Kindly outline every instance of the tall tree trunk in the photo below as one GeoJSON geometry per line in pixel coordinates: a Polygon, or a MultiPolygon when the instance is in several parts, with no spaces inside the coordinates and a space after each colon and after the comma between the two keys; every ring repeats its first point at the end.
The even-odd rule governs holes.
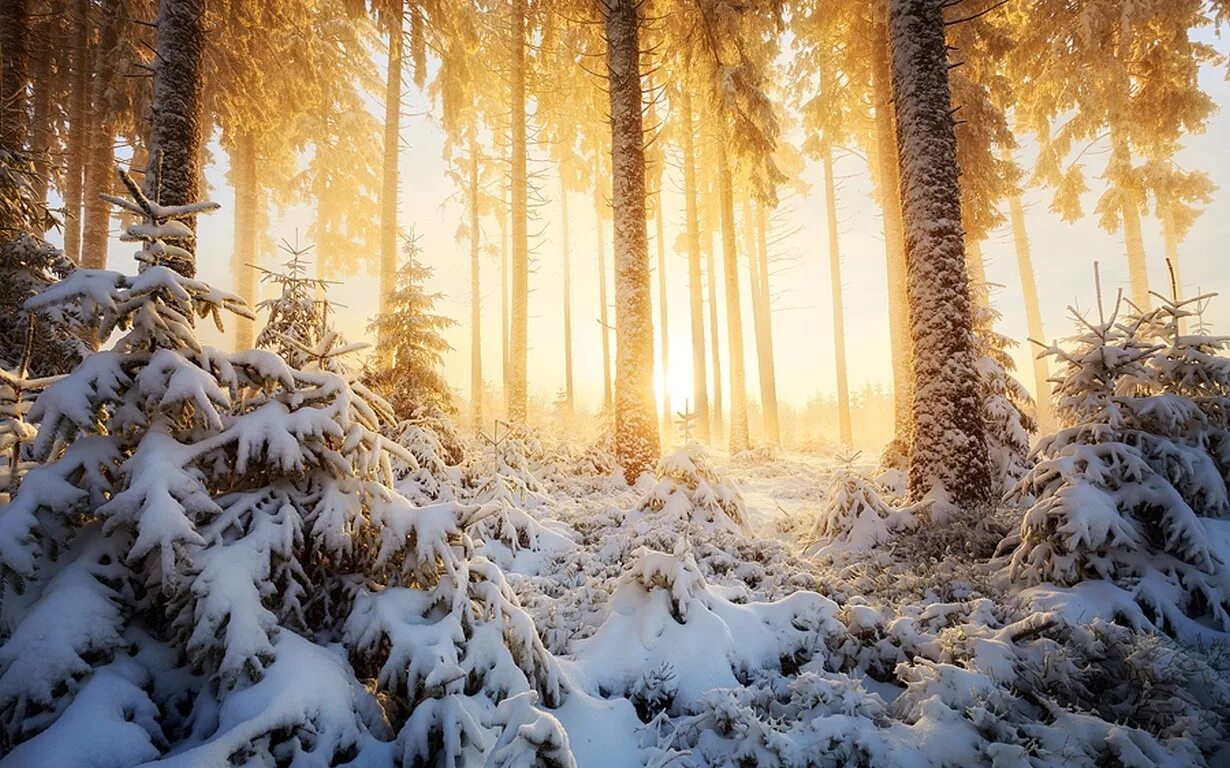
{"type": "MultiPolygon", "coordinates": [[[[404,45],[404,2],[396,0],[389,9],[388,30],[388,61],[386,73],[384,127],[382,159],[382,183],[380,197],[381,220],[380,230],[379,313],[386,313],[388,299],[394,288],[397,268],[398,230],[399,151],[404,45]]],[[[394,341],[386,338],[377,338],[378,355],[386,362],[390,362],[394,341]]]]}
{"type": "Polygon", "coordinates": [[[931,497],[967,509],[985,507],[993,498],[979,395],[971,325],[971,306],[965,267],[954,122],[952,117],[942,5],[944,0],[889,0],[889,14],[893,93],[897,119],[897,143],[900,166],[914,378],[913,432],[910,456],[910,493],[916,499],[931,497]]]}
{"type": "Polygon", "coordinates": [[[745,369],[738,273],[738,262],[734,226],[733,184],[727,147],[723,144],[718,147],[719,190],[722,225],[722,239],[726,294],[726,305],[730,374],[730,415],[729,448],[732,454],[747,450],[750,446],[748,428],[745,369]]]}
{"type": "Polygon", "coordinates": [[[839,428],[839,436],[842,444],[848,446],[853,445],[853,439],[845,342],[842,273],[839,247],[838,224],[833,162],[831,146],[826,143],[823,147],[823,160],[830,274],[832,289],[832,301],[839,428]]]}
{"type": "Polygon", "coordinates": [[[683,88],[682,120],[683,164],[687,247],[688,251],[691,330],[693,369],[693,402],[690,410],[695,416],[696,436],[702,443],[710,440],[710,426],[705,348],[704,316],[697,192],[697,173],[695,165],[695,140],[690,90],[683,88]]]}
{"type": "Polygon", "coordinates": [[[524,423],[527,419],[528,291],[528,215],[525,59],[526,43],[526,0],[513,0],[513,17],[511,85],[511,184],[512,224],[511,307],[509,353],[509,420],[514,423],[524,423]]]}
{"type": "MultiPolygon", "coordinates": [[[[1020,195],[1013,193],[1008,198],[1010,217],[1024,301],[1029,338],[1046,344],[1037,287],[1027,230],[1025,226],[1024,211],[1020,195]]],[[[1055,430],[1056,424],[1052,399],[1047,358],[1031,353],[1037,402],[1037,417],[1040,434],[1048,434],[1055,430]]]]}
{"type": "Polygon", "coordinates": [[[753,294],[758,360],[758,370],[762,404],[764,437],[766,441],[774,445],[780,444],[780,425],[776,381],[772,326],[771,294],[768,280],[767,215],[762,202],[753,202],[751,206],[755,232],[754,241],[749,249],[749,268],[754,268],[749,280],[754,287],[753,294]]]}
{"type": "MultiPolygon", "coordinates": [[[[253,309],[256,303],[256,277],[254,266],[257,261],[257,235],[258,229],[256,220],[258,209],[257,151],[254,134],[245,130],[237,134],[232,150],[231,157],[235,198],[233,262],[232,268],[237,294],[253,309]]],[[[254,344],[254,323],[241,317],[236,324],[235,347],[237,351],[251,349],[254,344]]]]}
{"type": "Polygon", "coordinates": [[[500,293],[502,366],[501,371],[503,410],[503,415],[506,420],[509,412],[510,332],[510,248],[509,227],[510,219],[508,199],[509,193],[508,177],[505,173],[501,183],[501,203],[499,215],[501,237],[500,264],[500,293]]]}
{"type": "Polygon", "coordinates": [[[602,332],[603,380],[603,407],[611,407],[613,400],[610,343],[611,328],[608,315],[607,274],[605,259],[605,237],[603,225],[601,184],[602,178],[600,160],[595,157],[595,186],[594,193],[596,224],[596,235],[598,251],[599,306],[599,321],[602,332]]]}
{"type": "Polygon", "coordinates": [[[91,27],[89,0],[77,0],[74,4],[74,36],[69,103],[67,149],[65,161],[63,198],[65,207],[63,240],[65,256],[76,263],[81,262],[83,184],[84,170],[88,149],[90,115],[89,100],[92,65],[90,44],[91,27]]]}
{"type": "Polygon", "coordinates": [[[913,390],[909,306],[906,288],[905,252],[894,109],[887,37],[887,24],[882,15],[886,4],[877,2],[879,11],[873,28],[872,63],[873,98],[875,106],[876,158],[876,175],[882,212],[887,273],[889,320],[894,391],[894,446],[889,450],[904,455],[909,451],[913,390]]]}
{"type": "Polygon", "coordinates": [[[29,38],[36,47],[37,54],[31,56],[31,81],[33,88],[32,116],[28,142],[36,176],[34,180],[34,195],[36,200],[42,203],[47,201],[52,167],[50,157],[52,130],[52,60],[54,55],[46,38],[49,33],[49,25],[44,24],[39,26],[39,42],[33,43],[34,38],[29,38]]]}
{"type": "Polygon", "coordinates": [[[723,393],[718,313],[717,284],[719,273],[716,267],[713,240],[716,233],[711,227],[716,224],[709,216],[707,222],[709,228],[703,241],[705,250],[709,313],[710,343],[713,391],[711,418],[711,440],[717,442],[721,440],[724,431],[723,418],[723,393]]]}
{"type": "Polygon", "coordinates": [[[483,422],[482,402],[483,398],[483,384],[481,338],[480,256],[480,238],[479,197],[480,190],[478,149],[475,128],[471,126],[469,132],[469,197],[470,230],[471,356],[471,412],[474,429],[481,429],[483,422]]]}
{"type": "Polygon", "coordinates": [[[612,192],[616,304],[615,454],[623,468],[626,481],[630,484],[655,465],[660,451],[653,388],[653,328],[646,215],[645,164],[639,34],[638,0],[608,0],[606,21],[607,57],[612,147],[612,192]]]}
{"type": "Polygon", "coordinates": [[[116,0],[103,0],[100,37],[95,60],[95,72],[91,90],[92,118],[89,128],[89,155],[85,166],[84,189],[84,222],[82,232],[81,264],[88,268],[101,269],[106,267],[108,239],[112,207],[100,196],[111,192],[115,176],[114,161],[115,131],[107,101],[107,95],[114,82],[115,75],[114,50],[118,42],[120,24],[127,21],[121,16],[122,10],[116,0]]]}
{"type": "MultiPolygon", "coordinates": [[[[1123,232],[1128,263],[1132,302],[1143,311],[1149,309],[1151,305],[1146,255],[1144,247],[1139,206],[1128,189],[1121,189],[1119,196],[1123,232]]],[[[1130,150],[1126,141],[1112,125],[1111,131],[1112,149],[1112,163],[1125,169],[1130,168],[1131,160],[1130,150]]]]}
{"type": "Polygon", "coordinates": [[[563,278],[564,283],[563,290],[564,309],[563,313],[565,360],[565,416],[570,422],[575,413],[575,400],[573,370],[571,280],[571,262],[568,202],[568,193],[561,176],[560,185],[560,195],[562,218],[563,278]]]}
{"type": "MultiPolygon", "coordinates": [[[[0,5],[0,153],[15,155],[23,151],[26,141],[29,117],[27,113],[28,101],[26,97],[30,54],[30,25],[26,0],[4,0],[0,5]]],[[[23,222],[5,216],[0,218],[0,241],[6,239],[22,227],[23,222]]],[[[46,56],[49,51],[43,50],[39,55],[46,56]]]]}
{"type": "MultiPolygon", "coordinates": [[[[147,193],[165,205],[184,205],[198,202],[201,195],[201,157],[204,137],[203,100],[204,0],[160,0],[157,24],[157,40],[151,113],[150,154],[156,172],[146,176],[147,193]]],[[[195,275],[195,218],[185,221],[193,231],[193,239],[179,244],[191,254],[189,260],[169,265],[189,278],[195,275]]]]}
{"type": "Polygon", "coordinates": [[[661,437],[663,442],[670,443],[672,433],[670,379],[667,290],[666,267],[666,255],[660,182],[659,177],[659,187],[655,195],[655,236],[657,255],[659,306],[659,330],[661,342],[661,371],[663,388],[661,437]]]}

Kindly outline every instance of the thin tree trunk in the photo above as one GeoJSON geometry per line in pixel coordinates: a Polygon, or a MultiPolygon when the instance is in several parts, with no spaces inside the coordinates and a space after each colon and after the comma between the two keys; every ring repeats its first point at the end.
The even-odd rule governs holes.
{"type": "Polygon", "coordinates": [[[564,284],[563,289],[564,309],[563,313],[564,329],[565,364],[565,417],[570,421],[574,415],[575,401],[573,370],[571,280],[571,263],[568,200],[568,193],[561,176],[560,185],[560,195],[562,219],[563,275],[564,284]]]}
{"type": "Polygon", "coordinates": [[[711,440],[717,442],[721,440],[724,431],[723,420],[723,394],[718,317],[717,281],[719,277],[715,262],[715,249],[712,242],[716,232],[711,228],[715,223],[710,216],[707,221],[710,227],[703,242],[705,249],[709,312],[710,344],[713,384],[711,440]]]}
{"type": "Polygon", "coordinates": [[[831,147],[826,143],[823,148],[823,159],[830,273],[832,289],[832,302],[839,426],[839,436],[842,444],[848,446],[853,445],[853,440],[844,329],[843,289],[839,244],[837,211],[832,153],[831,147]]]}
{"type": "Polygon", "coordinates": [[[722,224],[722,238],[726,293],[726,305],[730,374],[730,415],[729,448],[732,454],[744,451],[750,447],[748,428],[745,369],[738,273],[738,262],[734,226],[733,184],[727,151],[724,144],[718,147],[719,190],[722,224]]]}
{"type": "Polygon", "coordinates": [[[501,204],[499,216],[501,236],[500,267],[500,293],[502,366],[501,370],[503,409],[504,418],[508,418],[509,409],[510,335],[510,249],[509,226],[510,221],[509,206],[509,189],[508,176],[504,175],[501,185],[501,204]]]}
{"type": "MultiPolygon", "coordinates": [[[[37,202],[46,203],[50,184],[51,170],[50,151],[52,131],[52,63],[53,53],[46,39],[38,41],[37,54],[31,56],[31,81],[33,89],[32,117],[29,133],[29,148],[35,170],[34,195],[37,202]]],[[[50,26],[45,24],[40,26],[41,37],[46,38],[50,26]]]]}
{"type": "Polygon", "coordinates": [[[69,105],[69,124],[63,194],[65,208],[63,238],[65,255],[75,263],[80,263],[82,240],[82,213],[84,169],[88,148],[90,114],[89,106],[90,75],[92,68],[90,49],[91,26],[88,0],[76,0],[74,7],[74,38],[69,105]]]}
{"type": "Polygon", "coordinates": [[[596,223],[596,235],[598,252],[599,300],[600,308],[599,321],[602,333],[603,377],[604,386],[603,393],[603,408],[611,407],[613,399],[611,369],[610,338],[610,326],[608,314],[607,275],[605,260],[605,235],[603,229],[601,182],[601,162],[595,157],[595,188],[594,192],[596,223]]]}
{"type": "MultiPolygon", "coordinates": [[[[28,131],[28,123],[26,90],[29,72],[30,44],[30,25],[26,0],[4,0],[0,5],[0,152],[17,155],[23,151],[28,131]]],[[[24,222],[4,216],[0,220],[0,240],[6,239],[23,226],[24,222]]],[[[11,473],[16,478],[17,469],[14,463],[11,473]]],[[[49,52],[45,50],[39,53],[44,56],[49,52]]],[[[4,209],[12,208],[5,204],[4,209]]]]}
{"type": "MultiPolygon", "coordinates": [[[[1146,255],[1144,247],[1139,207],[1128,190],[1122,189],[1119,196],[1123,232],[1128,263],[1132,302],[1143,311],[1149,309],[1151,305],[1146,255]]],[[[1111,131],[1113,164],[1128,168],[1131,164],[1130,150],[1125,139],[1112,127],[1111,131]]]]}
{"type": "Polygon", "coordinates": [[[695,142],[691,96],[686,86],[683,90],[682,116],[684,187],[687,247],[688,251],[691,331],[693,367],[693,402],[690,410],[695,416],[696,436],[702,443],[710,440],[710,427],[705,349],[704,315],[697,196],[697,174],[695,164],[695,142]]]}
{"type": "Polygon", "coordinates": [[[671,407],[668,319],[666,257],[660,183],[655,198],[655,235],[657,254],[659,305],[659,318],[661,346],[661,366],[663,390],[661,436],[664,443],[670,443],[672,430],[671,407]]]}
{"type": "Polygon", "coordinates": [[[92,118],[89,129],[89,155],[85,166],[84,189],[84,222],[82,232],[81,264],[88,268],[101,269],[106,267],[108,238],[111,216],[111,206],[100,196],[111,192],[115,176],[114,161],[115,130],[106,99],[116,77],[113,52],[118,42],[120,24],[127,21],[121,17],[121,9],[115,0],[103,0],[100,38],[95,59],[95,72],[91,90],[92,118]]]}
{"type": "Polygon", "coordinates": [[[517,424],[527,421],[528,287],[529,262],[528,257],[528,227],[525,57],[526,43],[526,15],[525,0],[514,0],[512,19],[511,118],[511,185],[512,223],[511,307],[509,353],[509,420],[517,424]]]}
{"type": "Polygon", "coordinates": [[[944,0],[889,0],[893,95],[897,118],[897,143],[901,174],[901,194],[905,235],[914,381],[913,426],[909,475],[912,498],[930,498],[966,509],[986,507],[992,500],[992,490],[973,345],[970,300],[965,266],[955,134],[952,115],[942,5],[944,0]]]}
{"type": "MultiPolygon", "coordinates": [[[[232,267],[237,293],[251,308],[256,306],[256,277],[254,267],[257,261],[257,226],[256,219],[258,208],[257,154],[255,137],[250,131],[241,131],[236,138],[231,157],[235,198],[234,229],[234,262],[232,267]]],[[[254,344],[254,325],[251,320],[239,318],[236,326],[235,347],[237,351],[251,349],[254,344]]]]}
{"type": "Polygon", "coordinates": [[[615,454],[623,468],[626,481],[630,484],[654,466],[660,454],[653,387],[653,327],[646,218],[645,163],[640,60],[638,0],[609,0],[606,21],[607,56],[612,146],[612,191],[617,329],[615,413],[615,454]]]}
{"type": "MultiPolygon", "coordinates": [[[[380,196],[381,219],[380,226],[379,312],[386,313],[388,299],[395,286],[397,268],[398,228],[399,153],[401,105],[403,79],[404,31],[404,4],[399,0],[391,6],[388,22],[388,60],[386,74],[384,126],[382,161],[382,184],[380,196]]],[[[394,341],[386,338],[377,338],[377,348],[382,361],[390,362],[394,341]]]]}
{"type": "Polygon", "coordinates": [[[483,422],[482,402],[483,396],[483,383],[481,341],[480,253],[479,186],[479,172],[478,149],[475,128],[471,126],[469,132],[469,196],[470,220],[471,344],[471,402],[472,418],[475,429],[481,429],[483,422]]]}
{"type": "MultiPolygon", "coordinates": [[[[1019,194],[1011,194],[1008,199],[1011,222],[1023,294],[1029,338],[1046,343],[1041,314],[1037,287],[1027,230],[1025,226],[1024,211],[1019,194]]],[[[1032,353],[1033,369],[1037,402],[1037,417],[1040,434],[1048,434],[1056,428],[1047,358],[1032,353]]]]}
{"type": "MultiPolygon", "coordinates": [[[[894,449],[904,455],[909,451],[913,394],[909,307],[906,288],[905,252],[894,115],[886,20],[881,17],[875,22],[872,50],[872,79],[875,110],[876,160],[880,202],[882,210],[887,273],[889,320],[894,392],[894,449]]],[[[877,3],[882,13],[883,3],[877,3]]]]}
{"type": "Polygon", "coordinates": [[[984,306],[989,305],[989,288],[985,268],[985,263],[980,242],[969,237],[964,238],[966,253],[966,268],[970,283],[970,292],[972,300],[984,306]]]}
{"type": "Polygon", "coordinates": [[[1167,204],[1159,205],[1164,246],[1170,281],[1170,292],[1172,300],[1177,300],[1184,297],[1184,289],[1181,276],[1178,246],[1179,239],[1175,227],[1172,207],[1167,204]]]}
{"type": "Polygon", "coordinates": [[[768,279],[767,215],[762,202],[753,202],[751,207],[754,212],[755,241],[749,250],[749,268],[755,267],[749,279],[754,288],[753,293],[758,359],[758,369],[762,403],[764,437],[767,442],[774,445],[780,445],[780,425],[776,381],[772,326],[771,296],[768,279]]]}

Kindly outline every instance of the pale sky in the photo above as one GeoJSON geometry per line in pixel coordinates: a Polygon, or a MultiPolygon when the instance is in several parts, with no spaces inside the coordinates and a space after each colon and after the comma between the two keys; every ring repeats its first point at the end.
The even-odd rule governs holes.
{"type": "MultiPolygon", "coordinates": [[[[779,247],[771,280],[775,299],[773,326],[779,399],[800,405],[816,394],[835,394],[830,283],[821,168],[810,162],[802,174],[810,194],[789,199],[779,217],[783,232],[798,231],[779,247]]],[[[453,239],[464,213],[444,172],[442,133],[420,96],[411,91],[402,133],[400,219],[403,229],[413,225],[436,276],[430,287],[447,295],[438,309],[460,323],[447,333],[454,350],[446,356],[446,375],[462,397],[469,397],[469,245],[453,239]]],[[[864,163],[856,156],[844,156],[837,162],[849,374],[852,391],[868,383],[891,388],[890,343],[886,305],[885,261],[879,216],[864,163]]],[[[1092,215],[1069,226],[1048,211],[1049,193],[1031,189],[1026,195],[1027,217],[1046,333],[1053,338],[1071,334],[1067,305],[1093,306],[1093,260],[1100,261],[1105,295],[1128,283],[1122,237],[1101,231],[1092,215]]],[[[1213,201],[1180,248],[1182,276],[1187,290],[1230,292],[1230,155],[1224,150],[1230,134],[1230,114],[1215,114],[1206,134],[1189,137],[1178,162],[1186,168],[1205,168],[1219,188],[1213,201]]],[[[545,230],[537,245],[531,281],[529,385],[531,394],[550,401],[563,386],[562,277],[560,217],[556,201],[542,210],[545,230]]],[[[593,203],[589,194],[572,196],[574,373],[580,406],[594,408],[601,402],[601,347],[593,203]]],[[[669,329],[672,363],[668,377],[676,400],[690,391],[691,364],[686,256],[671,249],[683,223],[678,169],[670,168],[665,188],[669,329]]],[[[233,220],[232,190],[225,183],[226,154],[215,148],[216,165],[208,170],[212,197],[224,208],[200,221],[199,276],[228,288],[233,220]]],[[[1003,315],[1000,331],[1023,340],[1025,323],[1012,234],[1006,227],[983,244],[989,281],[1003,285],[991,298],[1003,315]]],[[[500,381],[499,263],[485,259],[482,272],[484,373],[488,382],[500,381]]],[[[343,329],[350,338],[361,338],[376,305],[376,280],[362,274],[337,287],[330,295],[349,308],[340,311],[343,329]]],[[[1157,222],[1149,216],[1143,220],[1151,283],[1156,291],[1167,283],[1162,242],[1157,222]]],[[[272,235],[292,240],[308,228],[310,209],[298,207],[272,215],[272,235]]],[[[1230,104],[1230,87],[1221,68],[1204,70],[1201,82],[1219,104],[1230,104]]],[[[749,398],[758,400],[754,333],[745,311],[749,398]]],[[[1230,334],[1230,295],[1214,301],[1207,316],[1217,331],[1230,334]]],[[[131,246],[113,239],[108,259],[111,268],[132,271],[131,246]]],[[[559,189],[554,173],[541,162],[547,195],[559,189]]],[[[1087,156],[1091,177],[1099,171],[1105,155],[1087,156]]],[[[495,220],[484,221],[484,235],[494,241],[499,235],[495,220]]],[[[1100,188],[1092,177],[1085,210],[1091,209],[1100,188]]],[[[1028,368],[1019,371],[1020,379],[1033,388],[1028,368]]],[[[1026,364],[1024,345],[1016,351],[1019,367],[1026,364]]],[[[656,270],[656,245],[650,240],[650,256],[656,270]]],[[[723,339],[723,374],[730,373],[723,339]]],[[[612,268],[608,226],[607,266],[612,268]]],[[[656,325],[657,275],[653,277],[656,325]]]]}

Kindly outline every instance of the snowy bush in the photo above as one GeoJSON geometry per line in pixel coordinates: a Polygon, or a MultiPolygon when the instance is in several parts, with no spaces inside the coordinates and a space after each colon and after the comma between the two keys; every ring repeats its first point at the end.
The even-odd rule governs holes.
{"type": "Polygon", "coordinates": [[[1037,463],[1012,492],[1016,498],[1033,501],[1024,518],[1008,565],[1011,578],[1028,585],[1046,581],[1067,586],[1088,578],[1113,580],[1127,586],[1158,624],[1180,634],[1202,632],[1190,619],[1207,618],[1224,631],[1230,631],[1230,579],[1214,518],[1229,510],[1224,468],[1217,457],[1217,424],[1224,423],[1224,393],[1230,390],[1230,365],[1218,354],[1226,342],[1210,336],[1185,337],[1179,330],[1184,305],[1166,302],[1160,309],[1119,319],[1119,305],[1109,319],[1094,323],[1076,316],[1084,328],[1069,352],[1054,346],[1045,351],[1064,365],[1057,379],[1058,414],[1066,427],[1042,439],[1036,449],[1037,463]]]}
{"type": "Polygon", "coordinates": [[[712,465],[710,456],[701,446],[693,444],[661,457],[655,471],[658,481],[638,506],[643,510],[691,521],[704,526],[714,526],[744,533],[750,533],[743,498],[737,487],[728,479],[721,477],[712,465]]]}
{"type": "Polygon", "coordinates": [[[1011,490],[1029,468],[1030,436],[1037,431],[1033,400],[1025,386],[1011,374],[1016,367],[1009,351],[1017,342],[997,332],[993,327],[1001,315],[987,301],[973,302],[973,333],[978,360],[977,366],[979,393],[982,401],[985,432],[993,482],[997,483],[996,492],[999,497],[1011,490]]]}
{"type": "Polygon", "coordinates": [[[176,244],[190,230],[181,222],[213,204],[165,207],[148,200],[124,177],[133,198],[123,207],[142,216],[127,237],[144,242],[137,276],[80,269],[36,299],[38,308],[65,301],[94,323],[100,339],[121,332],[111,349],[88,356],[70,375],[45,389],[30,415],[40,426],[32,449],[39,462],[12,503],[0,511],[0,557],[5,573],[0,660],[0,744],[22,764],[84,764],[83,751],[114,743],[113,765],[130,765],[170,753],[170,765],[337,764],[363,752],[388,755],[390,738],[406,763],[460,765],[500,743],[515,766],[525,743],[537,744],[567,765],[567,740],[552,718],[498,710],[499,701],[530,692],[552,707],[564,696],[557,668],[495,565],[475,555],[464,527],[469,510],[450,501],[418,508],[394,489],[390,455],[411,458],[380,434],[382,414],[342,376],[320,369],[298,370],[268,351],[225,353],[199,343],[193,318],[250,313],[239,299],[165,267],[191,257],[176,244]],[[93,739],[64,742],[62,732],[85,724],[93,739]]]}
{"type": "Polygon", "coordinates": [[[816,516],[808,537],[810,543],[805,550],[807,555],[821,554],[833,556],[849,553],[868,553],[888,543],[895,533],[917,527],[918,519],[908,511],[895,509],[882,500],[879,491],[871,480],[848,461],[832,472],[828,497],[823,507],[816,516]]]}

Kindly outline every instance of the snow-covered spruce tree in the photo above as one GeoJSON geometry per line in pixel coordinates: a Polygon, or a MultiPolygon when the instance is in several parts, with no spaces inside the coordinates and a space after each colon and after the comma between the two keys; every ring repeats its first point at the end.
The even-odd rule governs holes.
{"type": "Polygon", "coordinates": [[[655,472],[658,481],[637,505],[642,512],[659,513],[691,523],[745,534],[750,532],[745,504],[740,489],[728,478],[723,476],[713,467],[712,458],[701,445],[693,443],[659,459],[655,472]]]}
{"type": "Polygon", "coordinates": [[[610,108],[616,324],[615,398],[615,452],[630,485],[658,459],[660,451],[655,398],[653,388],[654,351],[646,212],[645,152],[642,110],[643,102],[640,31],[643,21],[641,4],[634,0],[615,0],[600,4],[604,15],[607,50],[607,80],[610,108]]]}
{"type": "Polygon", "coordinates": [[[981,507],[991,501],[992,489],[978,389],[977,356],[972,334],[970,299],[966,277],[955,135],[950,95],[942,0],[888,0],[888,18],[902,206],[905,232],[910,331],[913,354],[913,425],[910,458],[910,491],[916,499],[928,497],[963,508],[981,507]]]}
{"type": "Polygon", "coordinates": [[[1035,450],[1036,463],[1013,491],[1015,497],[1034,500],[1023,519],[1008,566],[1010,577],[1024,584],[1048,582],[1069,586],[1086,579],[1111,579],[1126,588],[1159,625],[1181,636],[1196,626],[1190,619],[1208,619],[1223,630],[1230,630],[1230,573],[1203,518],[1223,516],[1229,511],[1224,465],[1215,454],[1207,410],[1224,426],[1226,395],[1230,390],[1230,364],[1219,353],[1227,340],[1207,335],[1188,341],[1178,332],[1178,321],[1188,313],[1180,302],[1120,319],[1121,298],[1109,319],[1092,322],[1072,311],[1084,329],[1068,351],[1054,346],[1045,351],[1063,367],[1055,378],[1058,416],[1065,427],[1041,440],[1035,450]]]}
{"type": "Polygon", "coordinates": [[[452,348],[443,337],[443,331],[456,323],[452,319],[435,313],[436,304],[443,296],[438,293],[429,293],[425,287],[434,270],[420,259],[422,250],[413,232],[404,240],[403,249],[406,261],[397,271],[395,284],[385,298],[385,310],[372,321],[370,328],[388,348],[380,350],[378,366],[367,375],[367,384],[390,402],[399,418],[408,418],[422,406],[433,406],[450,413],[456,410],[453,395],[441,371],[443,353],[452,348]]]}
{"type": "Polygon", "coordinates": [[[804,555],[816,555],[839,556],[846,553],[860,553],[869,552],[887,543],[896,532],[916,527],[920,521],[908,511],[895,509],[883,500],[873,480],[854,466],[852,457],[833,470],[828,496],[824,506],[815,518],[804,555]]]}
{"type": "Polygon", "coordinates": [[[0,634],[0,746],[10,765],[79,765],[103,743],[112,765],[136,765],[165,755],[171,765],[273,764],[332,765],[366,755],[365,764],[470,766],[492,748],[523,761],[541,748],[569,766],[566,738],[555,719],[530,707],[536,699],[553,706],[563,695],[557,670],[494,564],[474,555],[464,528],[474,509],[447,502],[418,509],[391,487],[390,454],[399,450],[379,434],[381,415],[340,376],[321,370],[296,370],[272,352],[253,350],[229,354],[198,342],[193,317],[250,313],[238,298],[167,268],[187,256],[177,243],[192,235],[182,221],[214,204],[165,207],[149,201],[125,175],[133,199],[121,205],[143,217],[128,233],[144,243],[137,276],[81,269],[39,297],[38,305],[72,301],[105,339],[120,331],[113,348],[88,356],[73,373],[44,390],[30,416],[40,424],[33,451],[40,461],[13,502],[0,511],[0,558],[5,574],[0,634]],[[524,705],[511,712],[496,705],[520,694],[524,705]],[[65,738],[88,729],[92,739],[65,738]]]}
{"type": "Polygon", "coordinates": [[[1037,431],[1037,421],[1033,413],[1033,400],[1025,386],[1012,375],[1016,365],[1008,351],[1018,342],[996,331],[994,326],[1001,316],[988,301],[975,301],[972,306],[975,351],[978,357],[978,384],[983,410],[983,417],[993,490],[997,498],[1001,497],[1013,488],[1029,469],[1030,435],[1037,431]]]}

